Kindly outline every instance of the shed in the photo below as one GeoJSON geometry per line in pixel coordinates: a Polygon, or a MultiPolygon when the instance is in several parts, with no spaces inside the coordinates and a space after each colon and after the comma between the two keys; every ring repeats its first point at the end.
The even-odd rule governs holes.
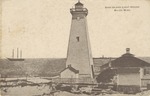
{"type": "Polygon", "coordinates": [[[79,76],[79,70],[77,70],[70,65],[67,65],[69,66],[60,72],[60,77],[63,78],[78,78],[79,76]]]}

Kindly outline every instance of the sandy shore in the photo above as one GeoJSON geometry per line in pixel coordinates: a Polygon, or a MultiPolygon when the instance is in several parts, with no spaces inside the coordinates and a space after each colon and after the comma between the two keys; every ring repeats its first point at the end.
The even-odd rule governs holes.
{"type": "Polygon", "coordinates": [[[50,91],[49,86],[44,86],[44,85],[40,87],[34,86],[19,87],[7,88],[7,91],[3,91],[6,89],[1,89],[1,96],[150,96],[150,91],[146,91],[141,93],[135,94],[118,94],[120,93],[116,94],[105,94],[101,95],[103,94],[95,95],[79,94],[75,94],[63,91],[57,92],[53,94],[50,94],[50,91]]]}

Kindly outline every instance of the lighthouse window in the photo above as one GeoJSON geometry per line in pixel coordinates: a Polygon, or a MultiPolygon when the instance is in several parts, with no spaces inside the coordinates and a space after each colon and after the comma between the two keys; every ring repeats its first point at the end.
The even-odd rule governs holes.
{"type": "Polygon", "coordinates": [[[79,37],[76,37],[77,41],[78,43],[79,41],[79,37]]]}

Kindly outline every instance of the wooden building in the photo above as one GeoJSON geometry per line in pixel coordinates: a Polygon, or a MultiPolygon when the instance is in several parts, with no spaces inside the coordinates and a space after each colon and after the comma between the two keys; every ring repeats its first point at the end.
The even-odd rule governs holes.
{"type": "Polygon", "coordinates": [[[68,65],[68,67],[61,71],[60,74],[60,78],[79,78],[79,70],[74,69],[71,65],[68,65]]]}
{"type": "Polygon", "coordinates": [[[146,75],[147,77],[147,78],[150,77],[149,72],[150,64],[150,63],[144,61],[136,57],[132,54],[131,55],[130,50],[129,48],[126,49],[126,53],[121,56],[122,57],[117,58],[114,60],[101,66],[101,71],[97,78],[98,82],[109,83],[103,81],[113,81],[113,83],[115,78],[115,84],[117,84],[117,89],[118,91],[129,92],[129,94],[131,90],[131,93],[137,91],[141,90],[145,85],[146,88],[149,83],[150,85],[150,78],[146,80],[146,75]],[[102,77],[103,75],[103,78],[106,78],[106,80],[101,79],[102,77]],[[107,79],[111,79],[112,80],[107,80],[107,79]],[[147,72],[147,76],[146,74],[147,72]],[[112,78],[109,78],[110,77],[112,78]]]}

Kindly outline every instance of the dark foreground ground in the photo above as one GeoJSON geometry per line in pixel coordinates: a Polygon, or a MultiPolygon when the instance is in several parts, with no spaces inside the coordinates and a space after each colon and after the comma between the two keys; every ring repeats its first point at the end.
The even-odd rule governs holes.
{"type": "Polygon", "coordinates": [[[47,79],[41,78],[35,77],[37,78],[26,78],[28,79],[24,78],[19,79],[17,78],[8,78],[4,80],[6,81],[2,81],[1,79],[0,86],[0,96],[150,96],[150,91],[144,91],[140,93],[134,94],[123,94],[116,92],[112,93],[114,94],[109,94],[105,93],[96,95],[92,94],[88,94],[82,93],[77,94],[69,92],[63,91],[58,90],[54,92],[52,88],[51,80],[46,78],[47,79]]]}

